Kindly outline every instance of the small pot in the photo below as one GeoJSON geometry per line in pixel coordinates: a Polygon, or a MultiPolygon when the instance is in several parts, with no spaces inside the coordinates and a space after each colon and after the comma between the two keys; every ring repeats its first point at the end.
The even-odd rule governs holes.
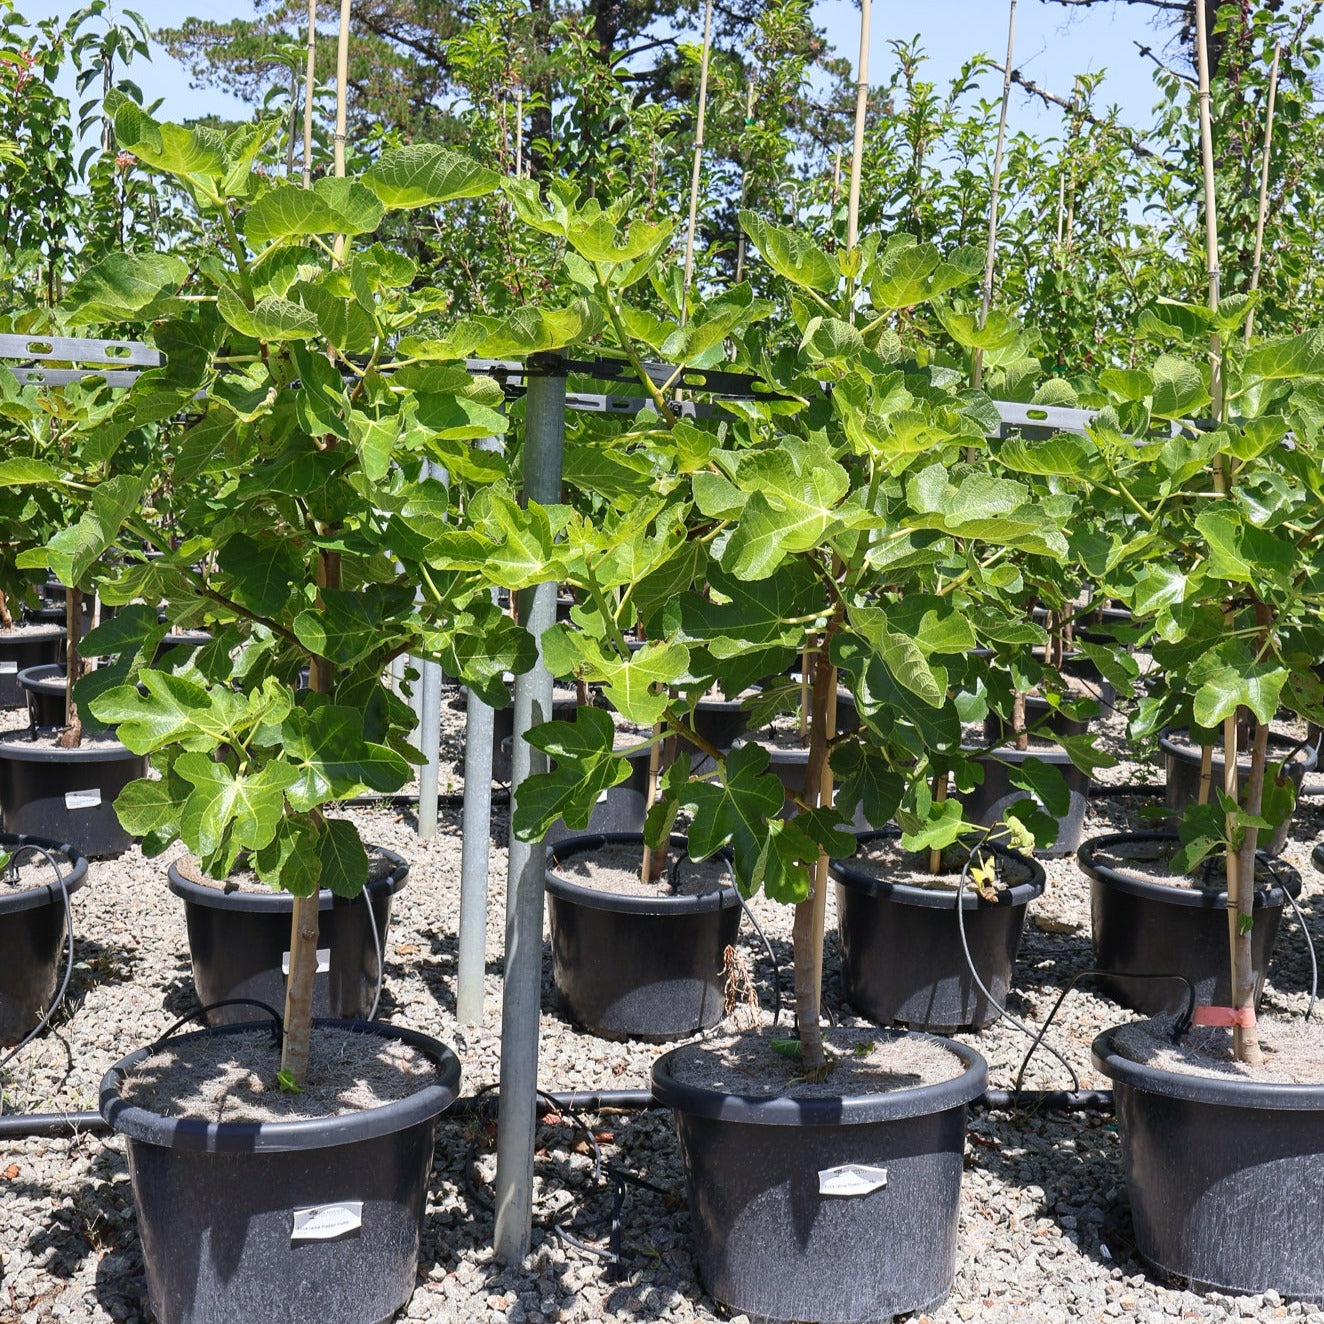
{"type": "Polygon", "coordinates": [[[1324,1302],[1324,1204],[1318,1197],[1324,1181],[1324,1086],[1263,1083],[1237,1075],[1195,1076],[1135,1062],[1115,1051],[1111,1029],[1093,1040],[1093,1064],[1112,1079],[1123,1165],[1137,1249],[1144,1260],[1160,1272],[1188,1280],[1193,1291],[1260,1294],[1270,1291],[1305,1301],[1324,1302]]]}
{"type": "MultiPolygon", "coordinates": [[[[613,844],[637,845],[642,858],[643,842],[640,834],[618,833],[570,837],[549,849],[546,882],[554,986],[567,1019],[605,1038],[639,1038],[656,1042],[687,1036],[718,1023],[724,1016],[723,952],[737,941],[741,910],[738,894],[728,883],[711,893],[696,896],[614,894],[576,882],[557,871],[560,861],[613,844]]],[[[686,840],[678,835],[670,839],[673,850],[684,851],[686,840]]]]}
{"type": "Polygon", "coordinates": [[[118,741],[102,738],[73,749],[63,749],[47,741],[0,739],[0,808],[6,830],[56,840],[76,840],[81,851],[91,859],[121,854],[133,839],[121,826],[112,807],[118,794],[129,782],[147,776],[148,757],[134,754],[118,741]]]}
{"type": "MultiPolygon", "coordinates": [[[[293,902],[289,893],[272,889],[263,892],[229,891],[185,877],[175,860],[168,868],[168,886],[184,900],[194,984],[201,1005],[236,998],[257,999],[280,1009],[284,1004],[293,902]]],[[[410,867],[401,856],[382,850],[391,867],[390,873],[367,884],[361,898],[344,898],[322,888],[318,898],[318,971],[314,983],[313,1007],[314,1015],[365,1021],[372,1012],[390,920],[393,896],[404,887],[410,867]]],[[[208,1024],[223,1025],[253,1020],[252,1007],[220,1007],[208,1013],[208,1024]]]]}
{"type": "MultiPolygon", "coordinates": [[[[1031,872],[1027,881],[999,891],[996,902],[986,901],[971,884],[961,895],[961,918],[976,972],[998,1005],[991,1003],[978,988],[963,948],[957,914],[957,893],[877,878],[853,867],[850,860],[832,861],[829,871],[835,883],[841,947],[842,996],[865,1017],[883,1025],[904,1024],[913,1029],[941,1032],[982,1028],[998,1019],[1010,987],[1029,902],[1044,893],[1046,873],[1036,860],[995,845],[994,854],[1020,862],[1031,872]]],[[[860,845],[901,836],[896,827],[859,834],[860,845]]]]}
{"type": "Polygon", "coordinates": [[[752,1098],[678,1081],[671,1071],[677,1049],[663,1055],[652,1068],[654,1098],[672,1108],[685,1170],[698,1276],[708,1293],[731,1310],[758,1319],[853,1324],[936,1307],[947,1295],[953,1282],[968,1103],[986,1089],[988,1067],[980,1054],[960,1043],[946,1044],[966,1064],[962,1075],[939,1084],[851,1097],[752,1098]],[[833,1178],[863,1167],[858,1193],[832,1194],[833,1178]]]}
{"type": "Polygon", "coordinates": [[[1022,751],[1009,746],[1002,746],[988,754],[981,754],[977,760],[984,769],[983,783],[967,793],[962,793],[965,813],[970,821],[986,826],[998,824],[1015,803],[1028,798],[1037,802],[1036,797],[1011,783],[1010,768],[1031,759],[1057,767],[1069,788],[1070,798],[1067,814],[1057,818],[1058,828],[1057,839],[1051,847],[1036,847],[1035,856],[1058,858],[1074,853],[1083,838],[1084,824],[1089,807],[1088,796],[1090,781],[1088,775],[1076,768],[1065,750],[1058,746],[1040,747],[1022,751]]]}
{"type": "Polygon", "coordinates": [[[31,729],[42,734],[52,734],[65,726],[67,681],[64,663],[53,663],[25,669],[19,673],[19,683],[26,697],[31,729]]]}
{"type": "MultiPolygon", "coordinates": [[[[1164,757],[1166,781],[1165,805],[1176,813],[1181,813],[1198,800],[1201,776],[1201,749],[1176,736],[1186,737],[1186,732],[1171,731],[1160,734],[1159,745],[1164,757]]],[[[1296,754],[1285,770],[1299,794],[1305,774],[1314,771],[1317,764],[1317,751],[1309,745],[1302,746],[1288,737],[1271,732],[1269,736],[1269,756],[1280,760],[1295,748],[1296,754]]],[[[1287,844],[1292,818],[1290,814],[1267,841],[1261,832],[1259,848],[1272,855],[1280,854],[1287,844]]],[[[1222,787],[1225,761],[1221,747],[1215,746],[1211,762],[1211,786],[1222,787]]],[[[1250,770],[1250,754],[1240,752],[1237,760],[1239,777],[1243,780],[1250,770]]]]}
{"type": "MultiPolygon", "coordinates": [[[[100,1115],[124,1137],[146,1272],[149,1309],[160,1324],[217,1324],[260,1319],[265,1324],[384,1324],[413,1295],[428,1181],[433,1161],[437,1117],[455,1100],[461,1069],[452,1051],[431,1038],[392,1025],[317,1022],[400,1040],[423,1052],[438,1068],[439,1081],[396,1103],[338,1116],[286,1122],[215,1122],[167,1117],[130,1104],[119,1096],[120,1081],[154,1050],[145,1047],[119,1061],[102,1079],[100,1115]],[[340,1218],[344,1232],[321,1239],[293,1234],[300,1214],[327,1225],[340,1218]]],[[[202,1032],[231,1034],[248,1025],[202,1032]]]]}
{"type": "MultiPolygon", "coordinates": [[[[1179,840],[1174,832],[1112,833],[1085,841],[1078,853],[1080,868],[1091,879],[1091,913],[1096,967],[1112,974],[1098,977],[1099,989],[1123,1005],[1149,1015],[1181,1011],[1189,1003],[1185,983],[1136,976],[1180,975],[1192,981],[1197,1005],[1231,1005],[1231,986],[1228,947],[1227,893],[1223,887],[1197,888],[1172,886],[1125,874],[1098,859],[1100,851],[1147,845],[1176,848],[1179,840]]],[[[1298,872],[1283,863],[1273,867],[1282,882],[1255,891],[1252,942],[1256,977],[1255,1000],[1258,1005],[1288,893],[1298,896],[1302,886],[1298,872]]]]}
{"type": "MultiPolygon", "coordinates": [[[[65,865],[63,886],[54,881],[21,890],[0,884],[0,952],[5,953],[0,965],[0,1046],[12,1046],[38,1025],[56,992],[62,955],[66,946],[65,896],[83,887],[87,877],[87,861],[75,847],[37,838],[6,833],[0,835],[0,854],[13,853],[25,844],[43,848],[65,865]]],[[[40,864],[40,855],[20,857],[40,864]]]]}
{"type": "Polygon", "coordinates": [[[26,706],[26,696],[18,680],[19,672],[31,667],[60,662],[63,656],[65,633],[63,626],[51,623],[38,623],[27,625],[19,625],[9,630],[0,630],[0,709],[20,708],[26,706]]]}

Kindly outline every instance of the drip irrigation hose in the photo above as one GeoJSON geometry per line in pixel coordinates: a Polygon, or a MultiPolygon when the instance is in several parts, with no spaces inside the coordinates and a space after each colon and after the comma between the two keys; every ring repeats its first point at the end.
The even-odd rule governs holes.
{"type": "Polygon", "coordinates": [[[384,974],[383,935],[379,934],[375,918],[375,913],[370,894],[370,884],[365,884],[361,893],[368,911],[370,928],[377,959],[376,982],[374,996],[367,1019],[370,1021],[376,1018],[383,988],[384,974]]]}
{"type": "MultiPolygon", "coordinates": [[[[10,854],[9,866],[12,871],[16,865],[17,857],[25,851],[41,856],[51,866],[56,878],[56,885],[60,888],[64,910],[66,934],[66,957],[64,973],[53,999],[38,1022],[0,1061],[0,1070],[4,1069],[49,1023],[62,1003],[70,983],[74,962],[74,937],[71,906],[66,877],[60,870],[52,854],[44,848],[33,843],[20,843],[10,854]]],[[[0,1093],[0,1112],[3,1112],[3,1095],[0,1093]]]]}
{"type": "MultiPolygon", "coordinates": [[[[964,919],[964,909],[963,900],[970,869],[975,858],[977,848],[971,850],[967,856],[959,877],[956,904],[956,911],[959,933],[965,958],[974,982],[988,1003],[1015,1028],[1019,1030],[1032,1040],[1036,1048],[1042,1038],[1042,1032],[1039,1036],[995,998],[985,985],[977,969],[969,946],[964,919]]],[[[1070,1062],[1050,1045],[1045,1045],[1048,1051],[1066,1070],[1072,1083],[1072,1090],[1076,1092],[1080,1090],[1079,1078],[1070,1062]]]]}
{"type": "Polygon", "coordinates": [[[1302,910],[1297,900],[1283,882],[1272,857],[1263,852],[1257,851],[1257,858],[1266,868],[1283,891],[1291,905],[1306,943],[1311,969],[1310,999],[1303,1020],[1310,1021],[1317,1001],[1318,985],[1318,965],[1316,949],[1302,910]]]}

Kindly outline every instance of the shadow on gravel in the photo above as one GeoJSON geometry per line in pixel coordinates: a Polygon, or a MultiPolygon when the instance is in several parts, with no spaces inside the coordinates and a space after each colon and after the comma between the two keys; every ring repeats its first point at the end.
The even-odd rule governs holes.
{"type": "Polygon", "coordinates": [[[130,983],[137,974],[138,955],[136,950],[112,943],[106,943],[80,936],[75,926],[75,963],[63,1005],[70,1015],[82,1006],[91,992],[100,986],[130,983]]]}
{"type": "Polygon", "coordinates": [[[1131,1217],[1122,1177],[1115,1122],[1110,1116],[1086,1113],[985,1113],[972,1127],[966,1167],[979,1167],[1003,1184],[1012,1197],[1028,1190],[1037,1206],[1032,1216],[1050,1219],[1079,1252],[1107,1270],[1118,1270],[1127,1275],[1146,1272],[1135,1248],[1131,1217]]]}
{"type": "MultiPolygon", "coordinates": [[[[456,1011],[456,984],[458,964],[458,937],[451,933],[441,933],[433,929],[419,928],[419,937],[428,940],[429,948],[426,954],[402,953],[407,959],[407,968],[388,959],[386,969],[388,981],[393,972],[399,975],[407,974],[421,978],[436,1003],[453,1015],[456,1011]]],[[[504,964],[499,960],[487,959],[484,967],[486,976],[501,976],[504,964]]],[[[544,969],[550,969],[550,944],[544,942],[544,969]]]]}
{"type": "Polygon", "coordinates": [[[616,1315],[656,1318],[678,1294],[694,1305],[713,1310],[693,1278],[683,1180],[669,1113],[651,1112],[581,1116],[599,1141],[606,1169],[616,1168],[639,1180],[627,1182],[622,1200],[609,1170],[594,1178],[591,1153],[582,1128],[569,1117],[543,1113],[537,1134],[532,1265],[528,1269],[509,1270],[491,1258],[492,1186],[473,1177],[476,1160],[491,1172],[490,1156],[495,1143],[495,1115],[443,1121],[438,1143],[420,1269],[425,1295],[447,1290],[439,1285],[454,1277],[468,1301],[500,1298],[507,1310],[515,1298],[535,1293],[542,1309],[576,1308],[587,1285],[605,1293],[602,1305],[616,1315]],[[621,1262],[617,1277],[604,1254],[571,1245],[552,1227],[553,1223],[602,1252],[610,1250],[613,1216],[617,1218],[621,1262]]]}

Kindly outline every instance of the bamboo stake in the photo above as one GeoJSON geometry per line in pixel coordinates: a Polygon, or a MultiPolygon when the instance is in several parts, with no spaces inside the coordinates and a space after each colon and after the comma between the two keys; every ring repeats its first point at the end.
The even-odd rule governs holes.
{"type": "MultiPolygon", "coordinates": [[[[735,278],[737,285],[742,281],[745,260],[747,239],[742,228],[737,234],[737,248],[735,278]]],[[[753,112],[757,81],[751,77],[747,91],[745,126],[747,130],[753,123],[753,112]]],[[[742,167],[741,192],[741,207],[743,208],[747,199],[749,170],[742,167]]]]}
{"type": "MultiPolygon", "coordinates": [[[[1272,136],[1280,65],[1281,41],[1275,47],[1271,70],[1268,96],[1264,144],[1262,158],[1256,232],[1253,262],[1249,291],[1253,295],[1259,287],[1263,249],[1263,239],[1267,215],[1272,136]]],[[[1253,336],[1254,307],[1248,313],[1244,328],[1245,339],[1248,344],[1253,336]]]]}
{"type": "MultiPolygon", "coordinates": [[[[1011,74],[1014,51],[1015,20],[1017,0],[1009,0],[1008,40],[1003,87],[991,188],[985,266],[981,293],[980,330],[986,325],[991,306],[996,255],[1001,179],[1007,117],[1012,80],[1011,74]]],[[[976,390],[982,386],[983,348],[976,348],[972,363],[971,384],[976,390]]]]}
{"type": "MultiPolygon", "coordinates": [[[[1204,3],[1195,4],[1197,36],[1198,94],[1204,198],[1209,308],[1217,313],[1220,296],[1220,277],[1210,96],[1207,18],[1204,3]]],[[[1253,856],[1250,878],[1243,878],[1241,853],[1229,848],[1226,859],[1231,986],[1236,1009],[1253,1007],[1253,977],[1251,973],[1250,927],[1253,923],[1253,856]],[[1248,986],[1252,997],[1242,1000],[1248,986]]],[[[1223,723],[1224,762],[1224,792],[1234,806],[1238,798],[1238,766],[1237,719],[1234,711],[1223,723]]],[[[1211,395],[1213,420],[1218,425],[1223,419],[1222,344],[1217,332],[1210,336],[1211,395]]],[[[1263,1064],[1256,1028],[1239,1026],[1234,1027],[1234,1056],[1252,1067],[1263,1064]]],[[[1227,496],[1232,477],[1216,454],[1213,469],[1214,486],[1219,496],[1227,496]]],[[[1236,813],[1229,813],[1227,824],[1229,839],[1237,835],[1236,813]]],[[[1252,759],[1252,785],[1257,779],[1252,759]]],[[[1231,612],[1224,614],[1230,625],[1231,612]]]]}
{"type": "Polygon", "coordinates": [[[312,153],[313,105],[315,82],[316,47],[316,0],[308,0],[308,30],[304,98],[303,141],[303,184],[306,189],[311,186],[312,153]]]}
{"type": "Polygon", "coordinates": [[[684,286],[680,319],[682,325],[687,321],[689,293],[693,274],[698,204],[703,152],[711,43],[713,0],[706,0],[695,140],[693,157],[684,271],[684,286]]]}
{"type": "Polygon", "coordinates": [[[871,0],[861,0],[860,44],[857,71],[856,104],[848,196],[847,235],[847,251],[854,250],[858,239],[858,219],[864,140],[869,88],[868,75],[871,12],[871,0]]]}
{"type": "Polygon", "coordinates": [[[522,83],[516,84],[515,171],[515,178],[521,178],[523,173],[523,96],[522,83]]]}
{"type": "MultiPolygon", "coordinates": [[[[299,1082],[306,1080],[311,1047],[311,1032],[319,927],[319,891],[315,890],[309,895],[294,898],[291,920],[289,969],[284,1010],[281,1068],[299,1082]]],[[[347,79],[351,0],[341,0],[337,53],[337,87],[333,170],[337,179],[345,176],[345,149],[347,114],[347,79]]],[[[323,549],[318,555],[318,600],[321,604],[321,589],[339,589],[341,581],[340,553],[323,549]]],[[[310,669],[310,687],[314,693],[331,694],[334,681],[334,665],[324,657],[313,656],[310,669]]],[[[333,265],[339,266],[343,260],[346,238],[342,233],[335,238],[333,265]]],[[[310,159],[305,156],[305,172],[310,169],[310,159]]]]}
{"type": "MultiPolygon", "coordinates": [[[[942,803],[948,798],[949,788],[949,775],[946,771],[936,777],[933,789],[933,799],[935,803],[942,803]]],[[[941,873],[942,867],[942,852],[940,848],[934,847],[929,850],[928,863],[928,872],[935,876],[941,873]]]]}

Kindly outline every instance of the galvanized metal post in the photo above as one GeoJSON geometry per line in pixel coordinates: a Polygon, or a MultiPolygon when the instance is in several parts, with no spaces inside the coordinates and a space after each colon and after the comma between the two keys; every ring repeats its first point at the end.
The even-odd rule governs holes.
{"type": "MultiPolygon", "coordinates": [[[[510,837],[502,1021],[494,1250],[503,1264],[517,1265],[529,1251],[532,1221],[532,1188],[542,967],[544,858],[543,847],[516,841],[510,837]]],[[[565,423],[565,377],[548,372],[558,360],[536,355],[529,363],[523,465],[524,498],[547,505],[560,500],[565,423]]],[[[555,621],[556,582],[547,582],[521,594],[521,619],[538,644],[539,658],[532,670],[516,678],[511,788],[512,819],[518,803],[520,785],[529,774],[546,770],[546,755],[532,748],[523,737],[533,725],[551,719],[553,679],[542,660],[541,636],[555,621]]]]}
{"type": "MultiPolygon", "coordinates": [[[[468,1025],[482,1024],[484,1017],[487,907],[491,833],[493,710],[470,686],[467,697],[462,834],[461,890],[456,981],[456,1008],[458,1023],[468,1025]]],[[[502,450],[501,440],[495,437],[479,443],[481,449],[502,450]]]]}
{"type": "MultiPolygon", "coordinates": [[[[419,745],[425,760],[419,775],[418,833],[421,840],[435,839],[437,830],[440,751],[440,713],[442,674],[440,664],[432,659],[420,662],[421,672],[420,734],[419,745]]],[[[442,466],[430,462],[425,466],[426,476],[448,485],[448,473],[442,466]]]]}

